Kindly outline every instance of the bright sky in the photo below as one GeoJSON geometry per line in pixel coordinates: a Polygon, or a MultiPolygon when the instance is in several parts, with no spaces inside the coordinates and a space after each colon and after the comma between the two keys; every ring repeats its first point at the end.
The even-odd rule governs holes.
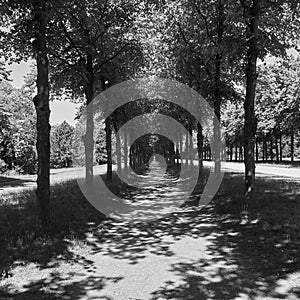
{"type": "MultiPolygon", "coordinates": [[[[74,119],[76,112],[76,108],[80,105],[72,103],[67,100],[62,101],[56,101],[50,102],[50,107],[51,111],[50,118],[50,125],[61,123],[66,120],[69,124],[74,125],[75,123],[74,119]]],[[[19,64],[15,63],[7,67],[11,72],[12,85],[17,88],[19,88],[23,85],[24,81],[24,76],[29,73],[30,67],[31,62],[22,62],[19,64]]]]}

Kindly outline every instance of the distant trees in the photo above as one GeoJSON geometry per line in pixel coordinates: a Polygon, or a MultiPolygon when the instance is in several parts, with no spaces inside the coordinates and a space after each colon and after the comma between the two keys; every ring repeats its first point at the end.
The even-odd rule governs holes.
{"type": "Polygon", "coordinates": [[[34,107],[31,98],[30,92],[24,87],[20,90],[12,87],[10,83],[4,81],[0,83],[0,157],[2,161],[2,171],[7,170],[15,170],[22,173],[36,173],[37,157],[35,147],[36,136],[34,107]]]}
{"type": "Polygon", "coordinates": [[[50,162],[52,167],[57,168],[71,167],[73,164],[73,158],[74,128],[70,124],[65,121],[60,124],[52,127],[50,140],[51,150],[50,162]]]}

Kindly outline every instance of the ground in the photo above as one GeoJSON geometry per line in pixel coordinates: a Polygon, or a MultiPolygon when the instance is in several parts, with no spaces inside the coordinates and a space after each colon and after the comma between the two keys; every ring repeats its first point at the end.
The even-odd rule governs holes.
{"type": "MultiPolygon", "coordinates": [[[[240,164],[228,164],[224,179],[215,199],[206,208],[192,207],[183,207],[173,212],[147,220],[134,219],[124,220],[104,218],[85,201],[75,181],[67,174],[67,182],[53,182],[52,193],[54,227],[48,235],[38,229],[34,215],[37,207],[31,202],[34,194],[29,188],[14,195],[2,185],[3,202],[0,211],[0,242],[3,276],[0,282],[0,299],[104,299],[123,300],[152,299],[300,299],[300,264],[299,257],[300,235],[300,206],[298,169],[281,168],[284,174],[276,169],[260,170],[257,182],[258,187],[253,198],[247,203],[243,198],[243,179],[240,164]],[[247,222],[242,222],[244,217],[241,213],[246,206],[248,207],[247,222]]],[[[170,200],[169,195],[180,190],[166,188],[169,180],[175,180],[170,176],[165,176],[163,170],[157,164],[144,176],[151,181],[151,194],[161,198],[170,200]]],[[[127,191],[132,200],[139,200],[149,196],[138,189],[127,191]]],[[[279,168],[269,166],[263,168],[279,168]]]]}

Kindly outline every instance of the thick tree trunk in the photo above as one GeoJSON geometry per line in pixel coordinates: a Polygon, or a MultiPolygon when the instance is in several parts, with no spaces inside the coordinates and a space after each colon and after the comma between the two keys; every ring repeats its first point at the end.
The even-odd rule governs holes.
{"type": "Polygon", "coordinates": [[[217,23],[217,37],[215,62],[214,85],[214,110],[215,114],[214,123],[214,145],[215,151],[214,155],[215,163],[215,174],[220,174],[221,168],[221,141],[220,120],[221,116],[220,112],[221,108],[221,67],[222,61],[221,44],[223,39],[224,23],[224,11],[223,0],[218,0],[217,9],[218,20],[217,23]]]}
{"type": "Polygon", "coordinates": [[[94,97],[94,85],[93,66],[93,62],[92,57],[89,53],[87,56],[87,64],[86,66],[88,74],[88,81],[86,82],[85,91],[87,110],[86,126],[85,141],[84,146],[85,144],[85,159],[86,183],[88,187],[91,187],[93,180],[93,162],[94,154],[93,156],[94,146],[94,123],[93,116],[94,112],[93,108],[92,101],[94,97]]]}
{"type": "Polygon", "coordinates": [[[244,134],[244,145],[245,181],[246,195],[250,195],[254,189],[255,183],[255,166],[254,151],[255,137],[257,122],[255,115],[255,95],[257,80],[257,69],[258,47],[258,29],[260,9],[260,0],[252,0],[252,5],[248,7],[245,0],[241,0],[244,5],[244,9],[247,5],[249,19],[247,23],[247,48],[248,46],[247,55],[246,80],[246,94],[244,104],[245,115],[244,134]]]}
{"type": "Polygon", "coordinates": [[[37,79],[36,83],[37,87],[37,95],[33,98],[37,116],[37,121],[36,125],[37,129],[37,142],[36,144],[38,159],[37,189],[36,193],[40,208],[40,216],[43,227],[46,228],[50,225],[50,128],[49,119],[50,115],[49,100],[49,83],[48,70],[49,66],[46,43],[46,25],[45,20],[46,14],[44,4],[39,3],[35,5],[35,47],[37,71],[37,79]]]}
{"type": "Polygon", "coordinates": [[[108,181],[112,181],[112,134],[111,123],[109,118],[108,117],[105,121],[106,142],[107,161],[107,179],[108,181]]]}

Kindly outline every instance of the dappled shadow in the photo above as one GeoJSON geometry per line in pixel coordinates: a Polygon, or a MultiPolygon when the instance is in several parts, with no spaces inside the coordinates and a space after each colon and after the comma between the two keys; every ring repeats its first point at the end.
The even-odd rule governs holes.
{"type": "MultiPolygon", "coordinates": [[[[98,276],[93,262],[85,256],[109,257],[136,266],[150,255],[154,255],[163,259],[170,259],[168,273],[172,274],[174,279],[170,280],[166,278],[158,289],[152,291],[151,299],[233,299],[239,297],[249,299],[264,297],[285,298],[289,295],[299,298],[299,277],[300,263],[298,255],[300,243],[300,213],[299,182],[262,177],[257,180],[258,189],[252,199],[246,201],[243,197],[243,179],[239,173],[226,174],[217,196],[206,208],[188,207],[154,220],[118,220],[106,219],[90,207],[73,183],[59,186],[54,196],[71,193],[70,201],[55,201],[56,224],[53,236],[43,239],[41,235],[32,238],[33,244],[11,253],[10,264],[18,259],[38,263],[40,270],[50,269],[54,258],[58,265],[64,263],[75,263],[92,273],[75,279],[71,282],[64,282],[66,275],[53,274],[47,279],[33,282],[23,291],[12,292],[10,287],[6,285],[5,296],[12,295],[18,299],[69,299],[80,299],[88,294],[89,290],[104,291],[106,283],[111,282],[117,287],[121,278],[98,276]],[[83,242],[88,251],[85,255],[79,255],[72,251],[71,243],[67,236],[75,235],[77,240],[83,242]],[[241,212],[247,207],[247,222],[241,225],[241,212]],[[179,254],[177,245],[181,242],[184,246],[179,254]],[[193,249],[194,245],[191,241],[199,241],[197,249],[193,249]]],[[[154,192],[149,190],[143,194],[138,188],[128,191],[119,189],[133,201],[145,197],[151,193],[168,193],[173,187],[167,191],[168,186],[153,185],[154,192]]],[[[111,299],[104,295],[93,299],[111,299]]]]}
{"type": "Polygon", "coordinates": [[[0,191],[6,188],[11,187],[21,187],[32,186],[32,184],[36,182],[36,180],[32,178],[24,179],[12,177],[0,176],[0,191]]]}
{"type": "MultiPolygon", "coordinates": [[[[71,272],[63,275],[53,272],[46,278],[44,278],[24,286],[22,292],[17,291],[11,292],[0,291],[0,299],[7,299],[9,296],[16,300],[32,300],[55,299],[68,299],[72,300],[81,299],[84,297],[88,297],[88,299],[94,299],[113,300],[112,298],[104,295],[99,295],[99,293],[105,286],[109,282],[116,283],[123,279],[120,277],[87,276],[84,274],[78,274],[71,272]],[[81,277],[81,280],[72,280],[74,276],[81,277]]],[[[9,286],[5,288],[9,291],[9,286]]]]}

